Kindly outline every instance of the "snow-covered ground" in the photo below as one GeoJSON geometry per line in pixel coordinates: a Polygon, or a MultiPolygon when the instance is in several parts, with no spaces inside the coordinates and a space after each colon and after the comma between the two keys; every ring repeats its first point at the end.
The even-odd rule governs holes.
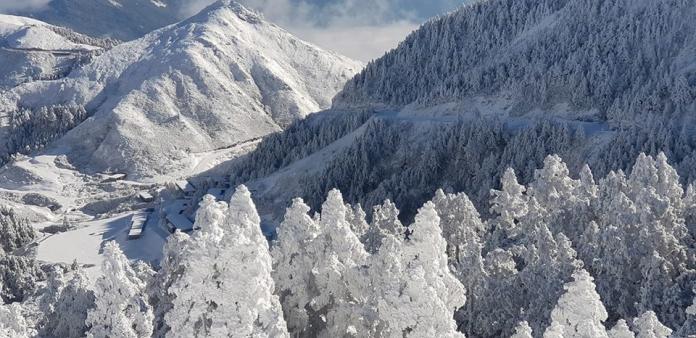
{"type": "Polygon", "coordinates": [[[44,262],[72,264],[75,260],[80,264],[86,266],[91,275],[98,276],[103,258],[101,255],[103,246],[107,241],[116,241],[129,259],[157,263],[161,257],[161,249],[168,234],[157,226],[158,219],[156,213],[151,213],[141,238],[129,240],[128,235],[131,219],[134,215],[147,213],[147,211],[141,211],[126,213],[107,218],[80,223],[77,229],[44,237],[38,243],[36,258],[44,262]]]}
{"type": "Polygon", "coordinates": [[[172,182],[194,176],[221,175],[225,163],[250,151],[257,145],[257,139],[228,148],[199,153],[191,157],[189,164],[184,170],[154,177],[148,182],[137,182],[126,179],[113,182],[104,182],[105,175],[87,175],[71,166],[64,156],[45,153],[36,156],[20,159],[0,169],[0,205],[12,207],[19,211],[22,217],[27,218],[41,234],[35,244],[27,252],[43,262],[70,264],[75,261],[88,267],[90,275],[97,276],[100,272],[100,264],[102,260],[102,247],[107,241],[116,240],[128,258],[138,259],[157,264],[160,258],[163,244],[169,234],[160,223],[158,210],[176,209],[178,200],[167,200],[160,206],[157,201],[143,204],[137,197],[138,192],[158,190],[172,182]],[[135,215],[149,215],[142,238],[127,240],[131,219],[135,215]],[[68,218],[71,227],[69,231],[52,234],[44,233],[45,229],[61,225],[68,218]],[[53,202],[57,208],[44,204],[53,202]]]}

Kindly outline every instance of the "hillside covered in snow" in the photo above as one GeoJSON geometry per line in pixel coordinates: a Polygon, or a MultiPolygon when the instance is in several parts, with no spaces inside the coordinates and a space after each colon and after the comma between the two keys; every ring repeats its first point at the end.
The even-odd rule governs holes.
{"type": "Polygon", "coordinates": [[[696,63],[693,58],[696,3],[689,1],[574,0],[552,1],[524,1],[489,0],[470,5],[426,23],[392,51],[367,66],[334,98],[332,112],[319,114],[292,127],[290,132],[265,140],[247,161],[240,161],[231,173],[232,178],[257,188],[267,203],[277,206],[288,202],[295,194],[303,197],[316,209],[329,189],[340,188],[351,203],[359,202],[368,208],[389,197],[398,204],[407,220],[438,187],[466,192],[486,214],[488,194],[508,166],[516,169],[522,182],[529,182],[547,154],[561,154],[575,174],[587,162],[601,176],[613,169],[627,169],[640,151],[655,155],[662,150],[674,162],[685,182],[696,178],[696,114],[696,63]]]}
{"type": "Polygon", "coordinates": [[[180,0],[54,0],[46,2],[45,6],[14,11],[13,14],[35,18],[62,27],[67,27],[81,33],[96,37],[112,38],[124,41],[137,39],[154,30],[177,22],[181,20],[181,5],[187,1],[180,0]]]}
{"type": "Polygon", "coordinates": [[[109,47],[109,41],[92,38],[78,34],[65,28],[54,26],[40,21],[22,17],[7,15],[0,15],[0,79],[0,89],[6,90],[22,83],[38,80],[48,80],[64,77],[80,65],[89,62],[94,55],[109,47]]]}
{"type": "Polygon", "coordinates": [[[691,118],[694,110],[693,87],[696,83],[696,61],[693,57],[696,41],[694,36],[696,7],[692,1],[671,0],[663,1],[598,0],[494,1],[477,3],[426,24],[403,41],[398,48],[372,63],[350,82],[334,101],[337,106],[383,105],[398,108],[411,104],[430,106],[454,101],[466,106],[475,96],[509,97],[513,104],[507,111],[511,116],[521,116],[538,109],[554,114],[554,105],[568,104],[573,118],[607,120],[617,125],[625,125],[637,120],[658,116],[691,118]]]}
{"type": "Polygon", "coordinates": [[[10,112],[9,149],[5,149],[5,155],[50,146],[68,154],[76,166],[93,171],[123,171],[143,178],[188,167],[191,154],[225,148],[278,131],[295,121],[330,105],[331,98],[350,77],[360,69],[360,64],[305,43],[238,4],[225,0],[212,5],[197,15],[180,23],[151,33],[140,39],[117,46],[62,80],[27,83],[0,95],[0,100],[10,112]],[[58,115],[58,122],[51,118],[43,119],[51,125],[42,128],[42,135],[34,135],[46,113],[58,115]]]}

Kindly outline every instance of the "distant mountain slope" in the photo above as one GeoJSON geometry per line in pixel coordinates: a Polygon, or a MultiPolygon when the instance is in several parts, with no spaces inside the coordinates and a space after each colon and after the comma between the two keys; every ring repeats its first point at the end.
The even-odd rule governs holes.
{"type": "Polygon", "coordinates": [[[547,154],[561,154],[574,172],[587,162],[599,176],[613,169],[627,169],[640,151],[655,155],[663,149],[687,182],[696,179],[696,39],[696,2],[681,0],[638,1],[632,0],[484,0],[426,23],[392,51],[367,66],[334,98],[333,112],[316,115],[311,125],[293,127],[293,132],[264,141],[248,162],[240,162],[231,175],[259,190],[258,198],[276,208],[298,194],[316,208],[330,189],[339,188],[350,202],[361,202],[367,209],[389,197],[397,204],[407,218],[440,187],[468,193],[485,215],[489,193],[507,167],[515,167],[522,182],[529,182],[547,154]],[[351,130],[340,130],[329,145],[322,142],[324,135],[342,120],[334,114],[341,111],[349,121],[366,111],[374,112],[370,119],[351,130]],[[309,137],[305,144],[325,144],[325,150],[297,144],[298,135],[309,137]],[[308,154],[289,158],[286,154],[308,154]]]}
{"type": "Polygon", "coordinates": [[[180,20],[178,4],[181,1],[165,0],[53,0],[40,9],[20,11],[14,14],[32,17],[58,26],[67,27],[79,32],[93,36],[114,38],[125,41],[136,39],[154,30],[174,23],[180,20]]]}
{"type": "Polygon", "coordinates": [[[56,143],[79,166],[95,170],[123,171],[142,177],[180,169],[187,166],[189,154],[224,148],[280,130],[291,122],[330,105],[330,99],[361,65],[348,59],[322,50],[298,39],[276,26],[265,22],[254,13],[231,1],[225,0],[212,5],[197,15],[181,23],[158,30],[140,39],[115,47],[66,79],[22,85],[0,96],[7,106],[36,115],[44,108],[59,105],[84,107],[91,117],[71,131],[56,143]]]}
{"type": "Polygon", "coordinates": [[[53,26],[40,21],[27,18],[0,14],[0,89],[7,89],[21,83],[38,79],[55,79],[66,75],[78,65],[86,62],[93,56],[101,51],[103,47],[108,47],[108,42],[81,35],[64,28],[53,26]]]}
{"type": "Polygon", "coordinates": [[[568,103],[572,109],[585,112],[593,110],[586,118],[608,119],[618,123],[646,114],[671,116],[694,112],[693,90],[696,85],[696,35],[696,6],[693,1],[683,0],[636,1],[631,0],[491,0],[480,2],[428,23],[412,34],[397,48],[371,64],[350,82],[335,100],[337,106],[383,105],[401,107],[413,103],[425,105],[464,100],[474,95],[494,95],[511,97],[515,105],[512,114],[521,115],[537,108],[545,109],[559,103],[568,103]]]}

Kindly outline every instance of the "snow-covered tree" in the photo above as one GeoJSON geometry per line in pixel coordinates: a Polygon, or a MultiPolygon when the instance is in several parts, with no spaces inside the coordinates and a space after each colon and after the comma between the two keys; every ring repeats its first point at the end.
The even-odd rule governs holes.
{"type": "Polygon", "coordinates": [[[268,249],[268,244],[261,232],[260,220],[247,187],[239,186],[228,205],[222,202],[216,202],[212,196],[205,196],[197,213],[195,226],[200,229],[192,238],[182,253],[183,270],[180,277],[172,283],[168,291],[174,295],[171,308],[164,318],[170,329],[168,336],[179,337],[220,337],[233,335],[263,337],[287,337],[288,333],[278,298],[273,295],[274,285],[271,275],[271,259],[268,249]]]}
{"type": "Polygon", "coordinates": [[[672,330],[662,324],[657,317],[655,313],[651,311],[648,311],[633,320],[633,328],[637,333],[635,338],[667,338],[671,336],[672,330]]]}
{"type": "Polygon", "coordinates": [[[230,332],[237,334],[248,334],[253,336],[284,337],[288,336],[287,326],[278,297],[274,294],[275,288],[274,281],[271,276],[272,266],[272,259],[270,255],[268,242],[261,230],[261,220],[258,214],[250,192],[247,187],[242,185],[237,188],[230,201],[227,217],[223,227],[225,234],[223,238],[224,246],[230,249],[221,258],[231,260],[231,274],[227,275],[223,274],[223,281],[233,281],[230,290],[235,292],[229,294],[225,293],[225,298],[221,299],[224,304],[235,304],[237,313],[235,313],[237,322],[229,327],[230,332]]]}
{"type": "Polygon", "coordinates": [[[433,203],[428,202],[419,210],[414,223],[409,227],[413,234],[404,242],[402,259],[405,267],[404,272],[406,280],[403,290],[404,298],[411,303],[409,307],[413,311],[407,311],[401,320],[404,326],[402,332],[406,332],[408,336],[419,337],[423,336],[454,337],[463,336],[457,332],[453,314],[459,307],[463,306],[466,300],[464,286],[450,273],[446,251],[447,245],[439,225],[440,220],[433,203]]]}
{"type": "Polygon", "coordinates": [[[365,244],[366,250],[370,253],[374,253],[378,251],[382,241],[386,234],[390,234],[394,236],[405,236],[406,229],[399,219],[399,211],[394,203],[387,199],[383,204],[375,206],[372,215],[372,221],[365,233],[362,240],[365,244]]]}
{"type": "Polygon", "coordinates": [[[503,175],[501,179],[501,190],[491,190],[492,199],[491,200],[491,212],[498,216],[490,223],[494,227],[490,233],[492,245],[498,247],[507,245],[508,238],[516,236],[518,231],[516,228],[520,218],[526,215],[527,211],[527,200],[525,194],[526,188],[518,183],[517,178],[513,169],[508,168],[503,175]]]}
{"type": "Polygon", "coordinates": [[[485,225],[481,220],[478,212],[466,194],[445,194],[443,190],[439,189],[436,193],[433,202],[439,217],[443,235],[447,242],[448,246],[448,256],[456,263],[460,261],[466,253],[463,252],[470,246],[480,245],[480,236],[485,233],[485,225]]]}
{"type": "MultiPolygon", "coordinates": [[[[43,315],[39,324],[42,328],[42,331],[52,332],[53,326],[57,324],[57,319],[55,318],[58,314],[56,308],[62,291],[64,287],[64,274],[62,268],[58,267],[53,267],[49,272],[45,287],[41,289],[42,293],[39,302],[39,310],[43,315]]],[[[84,317],[81,323],[84,324],[84,317]]]]}
{"type": "Polygon", "coordinates": [[[315,311],[326,312],[327,328],[328,336],[343,336],[361,326],[359,313],[361,305],[365,302],[365,289],[358,285],[357,268],[366,264],[368,255],[364,247],[346,220],[347,207],[339,190],[332,190],[322,206],[319,224],[322,232],[314,241],[317,257],[321,257],[315,264],[313,273],[320,293],[311,304],[315,311]]]}
{"type": "Polygon", "coordinates": [[[509,338],[532,338],[532,330],[529,326],[529,324],[525,321],[521,322],[520,322],[515,330],[515,333],[509,338]]]}
{"type": "Polygon", "coordinates": [[[0,298],[6,303],[22,301],[37,290],[40,281],[44,280],[45,274],[37,262],[29,257],[16,256],[9,254],[0,253],[0,298]]]}
{"type": "Polygon", "coordinates": [[[369,284],[374,288],[367,299],[368,315],[367,332],[359,336],[375,337],[463,337],[461,333],[456,332],[456,325],[453,316],[455,310],[465,303],[465,290],[449,271],[447,267],[446,245],[438,225],[439,219],[431,202],[422,208],[411,227],[414,232],[412,239],[407,239],[386,233],[382,245],[378,252],[370,258],[369,275],[369,284]]]}
{"type": "Polygon", "coordinates": [[[626,321],[622,319],[616,323],[612,329],[607,332],[609,337],[610,338],[635,338],[635,334],[631,331],[626,321]]]}
{"type": "Polygon", "coordinates": [[[347,212],[347,220],[350,224],[351,228],[358,238],[363,237],[367,232],[370,225],[366,222],[366,214],[361,205],[359,203],[353,207],[349,206],[349,210],[347,212]]]}
{"type": "Polygon", "coordinates": [[[365,336],[386,337],[403,335],[407,327],[402,312],[415,311],[402,301],[404,296],[402,292],[405,278],[404,273],[405,267],[403,263],[403,240],[393,235],[388,235],[383,238],[380,250],[369,258],[369,284],[373,287],[369,294],[366,307],[367,319],[365,336]]]}
{"type": "Polygon", "coordinates": [[[36,236],[35,230],[26,219],[19,217],[13,209],[8,209],[4,207],[0,207],[0,250],[8,253],[27,244],[33,240],[36,236]]]}
{"type": "Polygon", "coordinates": [[[313,271],[315,262],[318,258],[315,254],[313,242],[320,233],[319,227],[308,214],[310,208],[300,199],[295,199],[292,204],[287,210],[283,221],[279,226],[277,232],[277,239],[274,244],[271,251],[273,259],[273,276],[276,283],[276,289],[281,301],[290,332],[295,334],[299,334],[309,328],[310,323],[308,311],[312,311],[310,304],[314,298],[318,296],[320,292],[315,284],[313,271]]]}
{"type": "Polygon", "coordinates": [[[608,315],[595,289],[593,279],[586,270],[579,270],[573,274],[574,281],[569,283],[564,287],[566,291],[558,301],[556,308],[551,312],[552,327],[557,326],[563,327],[563,337],[568,338],[595,338],[608,337],[603,322],[607,319],[608,315]]]}
{"type": "Polygon", "coordinates": [[[687,337],[690,335],[696,335],[696,297],[695,297],[692,304],[686,309],[687,317],[688,315],[686,322],[682,326],[677,333],[678,336],[683,337],[687,337]]]}
{"type": "Polygon", "coordinates": [[[184,257],[181,253],[185,251],[186,246],[190,237],[180,231],[176,231],[175,233],[169,236],[163,248],[163,256],[160,264],[160,268],[154,277],[148,282],[148,291],[154,314],[154,337],[164,337],[170,329],[167,325],[164,317],[166,313],[170,311],[173,305],[174,294],[169,293],[169,289],[175,281],[179,279],[184,272],[184,267],[182,263],[184,257]]]}
{"type": "Polygon", "coordinates": [[[94,293],[90,288],[89,281],[85,273],[82,269],[78,269],[72,272],[72,276],[61,290],[60,295],[54,308],[55,314],[53,317],[54,321],[49,326],[49,336],[58,337],[81,337],[85,335],[88,329],[85,323],[89,312],[95,305],[95,297],[94,293]]]}
{"type": "Polygon", "coordinates": [[[5,305],[0,304],[0,338],[27,338],[35,336],[36,332],[30,325],[24,316],[22,306],[14,302],[13,304],[5,305]]]}
{"type": "Polygon", "coordinates": [[[112,241],[106,243],[104,247],[104,261],[102,265],[103,276],[97,280],[94,289],[95,307],[87,313],[86,323],[89,328],[87,336],[96,338],[119,337],[145,338],[151,336],[153,332],[153,313],[145,294],[145,282],[140,279],[131,267],[130,263],[117,244],[112,241]]]}

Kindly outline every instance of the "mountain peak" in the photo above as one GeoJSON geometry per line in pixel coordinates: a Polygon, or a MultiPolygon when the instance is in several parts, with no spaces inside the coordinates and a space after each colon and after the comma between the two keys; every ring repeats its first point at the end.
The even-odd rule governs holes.
{"type": "Polygon", "coordinates": [[[199,21],[203,18],[208,18],[219,14],[219,13],[231,11],[242,20],[252,24],[258,24],[264,22],[262,14],[247,8],[236,1],[232,0],[218,0],[204,9],[199,13],[190,19],[184,22],[195,21],[199,21]]]}
{"type": "Polygon", "coordinates": [[[34,111],[62,102],[85,107],[92,116],[55,142],[70,149],[69,155],[79,167],[97,171],[109,170],[122,171],[142,177],[189,169],[192,154],[227,148],[278,131],[311,113],[330,107],[331,97],[360,69],[361,64],[306,43],[277,26],[266,22],[256,13],[233,1],[220,0],[188,20],[152,32],[142,38],[116,46],[64,79],[23,85],[0,95],[0,100],[7,98],[8,104],[34,111]]]}

